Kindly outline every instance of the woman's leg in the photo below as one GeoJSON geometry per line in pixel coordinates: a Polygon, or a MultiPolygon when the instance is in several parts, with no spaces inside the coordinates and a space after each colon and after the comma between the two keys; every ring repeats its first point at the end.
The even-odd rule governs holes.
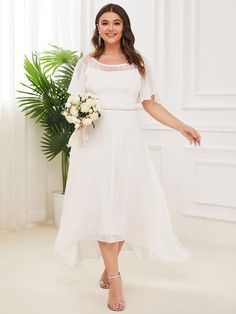
{"type": "MultiPolygon", "coordinates": [[[[107,273],[106,268],[105,268],[103,273],[100,279],[101,280],[107,281],[107,273]]],[[[118,256],[120,252],[125,241],[123,240],[124,241],[119,241],[118,244],[118,256]]],[[[104,283],[103,286],[104,287],[108,285],[104,283]]],[[[103,241],[102,243],[104,243],[103,241]]]]}
{"type": "Polygon", "coordinates": [[[117,243],[119,243],[118,252],[118,256],[120,252],[125,241],[120,241],[117,243]]]}
{"type": "Polygon", "coordinates": [[[119,243],[117,242],[110,243],[106,242],[98,241],[103,259],[104,261],[105,268],[108,274],[113,274],[118,272],[118,255],[119,243]]]}
{"type": "MultiPolygon", "coordinates": [[[[121,248],[123,244],[119,244],[119,242],[110,243],[106,242],[98,241],[101,251],[102,256],[104,261],[106,272],[108,276],[114,276],[118,274],[119,270],[118,261],[118,257],[119,251],[121,248]]],[[[108,302],[112,301],[113,300],[123,300],[122,284],[122,280],[119,278],[112,278],[114,279],[109,279],[109,295],[108,302]]],[[[119,306],[119,302],[115,302],[113,308],[118,310],[119,306]]]]}

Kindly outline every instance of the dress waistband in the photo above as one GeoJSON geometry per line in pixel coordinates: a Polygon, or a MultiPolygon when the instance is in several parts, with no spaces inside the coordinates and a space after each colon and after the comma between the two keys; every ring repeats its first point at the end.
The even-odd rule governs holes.
{"type": "Polygon", "coordinates": [[[135,111],[138,109],[136,108],[115,108],[117,107],[112,108],[108,108],[104,107],[106,108],[102,108],[102,110],[114,110],[129,111],[135,111]]]}
{"type": "Polygon", "coordinates": [[[136,104],[132,104],[122,105],[122,106],[118,104],[102,104],[101,107],[102,110],[137,110],[137,106],[136,104]]]}

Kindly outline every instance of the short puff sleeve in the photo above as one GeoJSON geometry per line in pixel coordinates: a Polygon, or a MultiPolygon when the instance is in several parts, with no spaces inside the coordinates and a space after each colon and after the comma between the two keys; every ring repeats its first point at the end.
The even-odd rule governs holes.
{"type": "Polygon", "coordinates": [[[78,60],[75,66],[72,76],[67,92],[72,95],[79,93],[81,94],[85,93],[85,73],[86,65],[84,62],[84,57],[82,57],[82,58],[78,60]]]}
{"type": "Polygon", "coordinates": [[[141,82],[141,87],[138,96],[137,102],[140,103],[145,100],[151,100],[151,96],[154,95],[154,101],[160,103],[160,99],[158,91],[156,74],[154,74],[149,62],[145,57],[143,57],[145,69],[146,73],[145,72],[145,77],[142,77],[141,82]]]}

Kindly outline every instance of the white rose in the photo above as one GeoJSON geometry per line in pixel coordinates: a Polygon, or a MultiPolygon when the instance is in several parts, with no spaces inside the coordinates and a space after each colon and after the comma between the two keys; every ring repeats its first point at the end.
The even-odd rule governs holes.
{"type": "Polygon", "coordinates": [[[84,102],[81,106],[81,112],[85,112],[85,113],[89,111],[89,108],[87,104],[85,103],[84,102]]]}
{"type": "Polygon", "coordinates": [[[90,107],[97,105],[96,104],[95,100],[91,98],[90,98],[86,100],[86,104],[90,107]]]}
{"type": "Polygon", "coordinates": [[[72,105],[71,104],[68,100],[67,103],[65,105],[66,108],[68,108],[72,105]]]}
{"type": "Polygon", "coordinates": [[[91,113],[93,113],[93,109],[90,108],[88,112],[91,113]]]}
{"type": "Polygon", "coordinates": [[[92,95],[94,94],[89,93],[85,93],[82,97],[82,100],[85,101],[89,98],[94,96],[92,95]]]}
{"type": "Polygon", "coordinates": [[[70,109],[71,116],[72,115],[76,117],[78,117],[78,112],[75,106],[72,106],[70,109]]]}
{"type": "Polygon", "coordinates": [[[91,114],[90,117],[91,120],[94,121],[98,119],[98,114],[99,113],[95,112],[91,114]]]}
{"type": "Polygon", "coordinates": [[[68,112],[67,111],[63,111],[62,114],[64,116],[68,116],[68,112]]]}
{"type": "Polygon", "coordinates": [[[73,95],[70,95],[67,100],[68,104],[69,103],[72,101],[73,97],[73,95]]]}
{"type": "Polygon", "coordinates": [[[80,103],[80,99],[78,95],[73,95],[69,96],[69,97],[67,101],[68,102],[72,103],[73,104],[79,104],[80,103]]]}
{"type": "Polygon", "coordinates": [[[101,106],[99,105],[96,106],[98,112],[101,112],[101,106]]]}
{"type": "Polygon", "coordinates": [[[66,119],[69,123],[73,123],[73,122],[71,118],[72,117],[68,115],[67,117],[66,115],[66,119]]]}
{"type": "Polygon", "coordinates": [[[79,123],[76,123],[75,126],[76,129],[80,127],[81,125],[80,121],[79,123]]]}
{"type": "Polygon", "coordinates": [[[86,125],[91,125],[92,124],[92,120],[89,118],[83,118],[82,121],[83,125],[88,126],[86,125]]]}
{"type": "Polygon", "coordinates": [[[67,116],[66,118],[69,123],[78,123],[80,120],[73,116],[67,116]]]}

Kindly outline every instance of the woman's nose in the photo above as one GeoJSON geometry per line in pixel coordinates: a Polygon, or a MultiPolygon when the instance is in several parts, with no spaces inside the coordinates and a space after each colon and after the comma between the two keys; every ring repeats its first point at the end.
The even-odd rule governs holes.
{"type": "Polygon", "coordinates": [[[109,31],[111,31],[113,30],[113,24],[109,24],[109,29],[108,27],[109,31]]]}

